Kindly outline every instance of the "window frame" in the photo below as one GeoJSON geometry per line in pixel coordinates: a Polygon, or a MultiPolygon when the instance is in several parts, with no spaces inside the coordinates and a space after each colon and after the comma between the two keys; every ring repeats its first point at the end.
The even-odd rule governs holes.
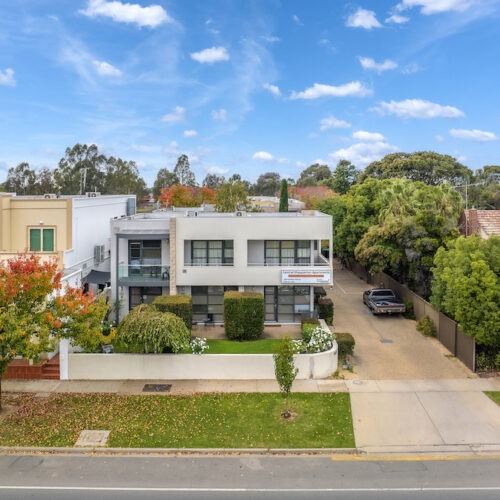
{"type": "Polygon", "coordinates": [[[28,226],[28,242],[29,252],[46,253],[52,253],[56,252],[56,228],[52,226],[47,227],[45,226],[28,226]],[[32,231],[39,231],[39,249],[32,249],[32,231]],[[52,236],[51,235],[52,242],[51,249],[45,249],[47,239],[44,237],[44,233],[48,233],[51,232],[52,236]]]}
{"type": "Polygon", "coordinates": [[[191,240],[191,265],[196,266],[234,266],[234,240],[191,240]],[[195,251],[199,251],[199,255],[195,255],[195,251]],[[220,243],[220,247],[216,245],[220,243]],[[220,256],[216,254],[220,252],[220,256]]]}
{"type": "Polygon", "coordinates": [[[311,265],[311,258],[312,254],[311,249],[311,240],[264,240],[264,265],[269,266],[309,265],[311,265]],[[291,249],[293,252],[293,262],[290,262],[292,255],[285,255],[290,253],[291,249]],[[302,253],[308,253],[308,256],[299,256],[302,253]],[[268,250],[272,250],[274,252],[269,252],[268,250]],[[293,243],[293,248],[290,244],[293,243]],[[276,255],[269,255],[272,253],[276,255]],[[303,251],[307,249],[307,252],[303,251]]]}

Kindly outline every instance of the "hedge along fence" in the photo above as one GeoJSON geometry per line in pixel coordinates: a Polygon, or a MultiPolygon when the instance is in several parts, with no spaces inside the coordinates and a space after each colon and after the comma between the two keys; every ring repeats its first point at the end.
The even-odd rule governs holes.
{"type": "Polygon", "coordinates": [[[172,313],[181,318],[188,329],[191,330],[192,326],[192,299],[191,295],[164,295],[156,297],[152,304],[157,310],[164,313],[168,312],[172,313]]]}
{"type": "Polygon", "coordinates": [[[262,334],[264,329],[264,299],[262,294],[257,292],[245,292],[229,291],[224,293],[224,324],[226,336],[230,339],[235,340],[246,340],[259,338],[262,334]]]}
{"type": "Polygon", "coordinates": [[[334,307],[333,302],[330,298],[320,297],[318,300],[319,318],[324,319],[328,325],[333,325],[334,307]]]}

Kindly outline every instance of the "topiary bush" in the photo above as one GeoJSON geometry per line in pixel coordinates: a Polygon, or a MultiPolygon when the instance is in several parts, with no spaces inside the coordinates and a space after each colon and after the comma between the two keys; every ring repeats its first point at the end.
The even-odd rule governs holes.
{"type": "Polygon", "coordinates": [[[349,333],[336,333],[335,336],[338,346],[339,356],[344,358],[348,355],[352,355],[354,351],[355,343],[353,336],[349,333]]]}
{"type": "Polygon", "coordinates": [[[405,311],[403,315],[405,318],[410,319],[415,319],[414,306],[413,301],[409,300],[405,300],[404,302],[405,306],[405,311]]]}
{"type": "Polygon", "coordinates": [[[175,314],[183,320],[187,328],[191,331],[192,325],[192,299],[191,295],[164,295],[156,297],[152,304],[157,310],[163,313],[169,312],[175,314]]]}
{"type": "Polygon", "coordinates": [[[329,325],[333,325],[334,307],[333,302],[330,298],[324,297],[320,297],[318,300],[319,317],[324,320],[329,325]]]}
{"type": "Polygon", "coordinates": [[[224,327],[227,338],[233,340],[242,340],[244,332],[241,309],[241,294],[237,291],[228,291],[224,293],[224,327]]]}
{"type": "Polygon", "coordinates": [[[243,340],[257,339],[262,336],[264,329],[264,299],[263,294],[256,292],[241,292],[241,315],[243,331],[243,340]]]}
{"type": "Polygon", "coordinates": [[[417,322],[416,327],[417,331],[418,331],[425,336],[435,337],[437,334],[436,326],[432,320],[429,316],[424,316],[417,322]]]}
{"type": "Polygon", "coordinates": [[[132,309],[119,325],[117,329],[117,339],[126,344],[130,344],[138,346],[143,346],[145,353],[153,352],[160,353],[167,349],[173,352],[181,352],[189,346],[190,336],[190,332],[182,319],[172,313],[163,313],[157,310],[155,306],[142,304],[132,309]]]}

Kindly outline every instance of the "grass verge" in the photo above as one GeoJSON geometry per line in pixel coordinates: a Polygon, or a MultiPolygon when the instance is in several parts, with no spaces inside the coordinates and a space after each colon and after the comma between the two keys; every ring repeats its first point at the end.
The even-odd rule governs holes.
{"type": "Polygon", "coordinates": [[[200,394],[187,396],[127,396],[111,394],[71,394],[55,393],[46,398],[37,397],[33,394],[6,394],[3,399],[4,404],[14,406],[16,411],[2,418],[0,429],[0,446],[73,446],[82,430],[111,430],[109,446],[113,447],[150,448],[160,447],[171,448],[298,448],[355,447],[349,393],[293,393],[290,399],[290,407],[295,416],[292,420],[283,420],[279,414],[283,407],[283,398],[277,393],[200,394]]]}
{"type": "Polygon", "coordinates": [[[491,399],[499,405],[500,405],[500,391],[485,391],[485,394],[491,399]]]}

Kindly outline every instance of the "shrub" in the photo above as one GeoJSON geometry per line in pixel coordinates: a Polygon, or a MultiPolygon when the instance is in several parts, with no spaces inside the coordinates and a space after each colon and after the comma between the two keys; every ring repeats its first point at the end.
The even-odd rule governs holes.
{"type": "Polygon", "coordinates": [[[311,333],[310,339],[307,343],[307,351],[311,353],[317,353],[326,351],[332,347],[333,343],[333,335],[330,330],[326,330],[320,327],[316,327],[311,333]]]}
{"type": "Polygon", "coordinates": [[[404,302],[405,306],[405,313],[403,314],[405,318],[410,319],[415,319],[414,308],[414,306],[413,301],[409,300],[405,300],[404,302]]]}
{"type": "Polygon", "coordinates": [[[209,347],[205,338],[195,337],[195,338],[191,340],[190,345],[191,351],[193,354],[202,355],[205,350],[209,349],[209,347]]]}
{"type": "Polygon", "coordinates": [[[305,317],[301,319],[301,325],[308,324],[318,325],[320,324],[319,319],[315,318],[307,317],[305,317]]]}
{"type": "Polygon", "coordinates": [[[417,323],[416,328],[419,332],[425,336],[428,336],[435,337],[437,333],[436,327],[434,323],[430,317],[428,316],[423,316],[417,323]]]}
{"type": "Polygon", "coordinates": [[[172,313],[161,313],[156,308],[151,305],[142,304],[132,309],[119,325],[117,331],[117,337],[126,344],[130,344],[143,346],[146,353],[151,352],[159,353],[166,349],[175,352],[180,352],[186,349],[189,344],[190,336],[190,332],[187,328],[182,319],[172,313]]]}
{"type": "Polygon", "coordinates": [[[476,357],[476,369],[480,371],[485,371],[490,370],[494,368],[496,363],[496,358],[486,352],[480,352],[476,357]]]}
{"type": "Polygon", "coordinates": [[[163,313],[169,312],[175,314],[183,320],[189,331],[192,327],[192,299],[191,295],[163,295],[158,297],[154,300],[152,305],[159,311],[163,313]]]}
{"type": "Polygon", "coordinates": [[[314,303],[317,304],[319,299],[326,296],[326,292],[324,288],[322,287],[314,287],[314,303]]]}
{"type": "Polygon", "coordinates": [[[318,299],[319,317],[324,320],[329,325],[333,325],[334,308],[333,301],[329,298],[322,297],[318,299]]]}
{"type": "Polygon", "coordinates": [[[263,295],[257,292],[245,292],[229,291],[224,294],[224,324],[226,336],[230,339],[235,340],[243,340],[256,339],[262,335],[264,328],[264,302],[263,295]]]}
{"type": "Polygon", "coordinates": [[[319,321],[316,320],[316,323],[309,323],[304,322],[301,327],[301,332],[302,338],[305,344],[307,344],[310,340],[312,333],[315,329],[319,327],[319,321]]]}
{"type": "Polygon", "coordinates": [[[294,348],[291,340],[289,337],[285,337],[280,344],[280,347],[278,353],[273,355],[275,367],[275,376],[282,395],[285,399],[285,407],[282,413],[283,417],[288,418],[291,416],[288,405],[288,400],[292,385],[298,372],[298,368],[295,368],[293,354],[294,356],[294,348]]]}
{"type": "Polygon", "coordinates": [[[355,345],[355,341],[353,337],[350,333],[336,333],[335,337],[338,345],[339,355],[341,357],[345,357],[353,354],[355,345]]]}

